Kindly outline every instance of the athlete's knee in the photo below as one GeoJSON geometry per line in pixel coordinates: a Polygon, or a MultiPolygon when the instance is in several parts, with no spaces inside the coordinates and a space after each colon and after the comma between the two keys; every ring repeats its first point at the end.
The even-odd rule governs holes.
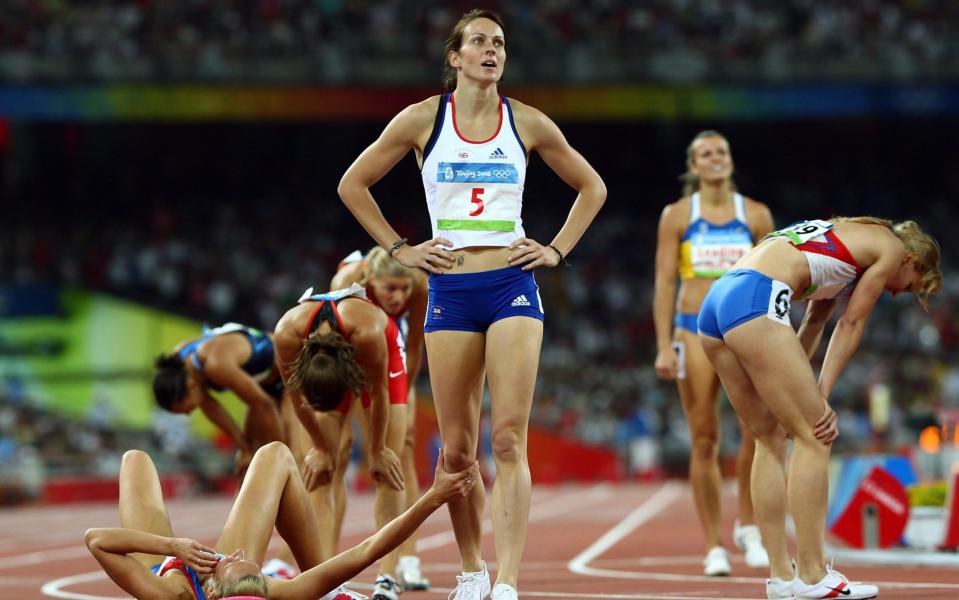
{"type": "Polygon", "coordinates": [[[296,468],[295,461],[291,451],[283,442],[278,441],[274,441],[261,446],[254,455],[253,461],[262,462],[267,462],[271,464],[280,466],[286,464],[296,468]]]}
{"type": "Polygon", "coordinates": [[[494,457],[498,462],[519,462],[526,456],[526,441],[525,432],[519,428],[510,426],[497,428],[492,434],[491,444],[494,457]]]}
{"type": "Polygon", "coordinates": [[[452,473],[461,471],[472,465],[476,460],[476,455],[475,450],[470,450],[466,448],[458,448],[445,445],[443,450],[445,467],[446,471],[452,473]]]}
{"type": "Polygon", "coordinates": [[[147,453],[138,449],[132,449],[127,451],[123,454],[122,461],[123,464],[130,464],[142,461],[152,461],[147,453]]]}
{"type": "Polygon", "coordinates": [[[711,428],[705,428],[700,430],[692,432],[691,441],[691,455],[699,459],[705,459],[710,460],[714,459],[718,456],[719,446],[719,440],[716,430],[711,428]]]}

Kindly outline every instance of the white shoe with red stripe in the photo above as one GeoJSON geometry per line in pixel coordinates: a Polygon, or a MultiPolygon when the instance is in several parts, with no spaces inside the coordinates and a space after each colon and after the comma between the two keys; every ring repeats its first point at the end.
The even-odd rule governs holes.
{"type": "Polygon", "coordinates": [[[842,574],[827,565],[827,575],[820,581],[814,584],[807,584],[798,578],[792,582],[795,599],[814,599],[818,600],[835,598],[845,600],[864,600],[878,597],[878,586],[864,584],[857,582],[851,582],[842,574]]]}

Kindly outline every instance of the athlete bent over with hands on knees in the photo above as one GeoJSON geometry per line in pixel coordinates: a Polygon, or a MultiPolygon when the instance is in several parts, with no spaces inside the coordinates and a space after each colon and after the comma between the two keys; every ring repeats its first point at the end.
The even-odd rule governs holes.
{"type": "MultiPolygon", "coordinates": [[[[352,253],[342,261],[331,283],[332,290],[346,288],[355,283],[365,287],[369,299],[395,321],[403,338],[406,351],[406,379],[408,388],[405,419],[405,438],[401,456],[405,489],[405,507],[411,506],[420,496],[414,457],[416,425],[416,381],[422,361],[424,334],[423,330],[427,303],[427,279],[424,271],[404,266],[389,256],[382,247],[373,247],[364,257],[358,250],[352,253]]],[[[419,558],[416,553],[416,539],[415,534],[381,562],[381,573],[372,597],[378,600],[395,600],[394,587],[404,591],[429,589],[429,580],[423,577],[419,558]]],[[[340,459],[336,477],[342,478],[353,440],[351,422],[347,419],[341,432],[340,459]]],[[[337,500],[337,521],[342,522],[344,503],[337,500]]],[[[401,375],[392,369],[389,373],[391,381],[401,375]]],[[[335,487],[338,493],[346,488],[338,481],[335,487]]]]}
{"type": "Polygon", "coordinates": [[[369,301],[362,287],[355,285],[347,289],[321,294],[307,290],[298,304],[283,315],[277,324],[274,335],[278,363],[290,393],[283,415],[290,431],[291,449],[302,467],[305,483],[320,522],[324,559],[334,554],[339,535],[332,484],[337,463],[341,427],[355,395],[362,397],[365,417],[369,419],[368,453],[371,473],[377,485],[375,507],[377,522],[381,526],[402,511],[404,482],[398,455],[404,443],[406,407],[406,385],[401,336],[395,324],[384,312],[369,301]],[[401,374],[389,379],[389,369],[401,374]]]}
{"type": "Polygon", "coordinates": [[[698,318],[699,338],[736,411],[756,436],[756,451],[752,473],[753,502],[762,537],[769,554],[771,575],[766,584],[768,598],[873,598],[879,593],[875,586],[851,582],[825,564],[823,548],[828,495],[828,463],[831,444],[839,434],[836,415],[827,402],[835,383],[858,345],[867,321],[882,291],[915,293],[923,305],[941,286],[938,243],[911,221],[896,223],[870,216],[801,222],[770,234],[710,288],[698,318]],[[818,384],[809,361],[818,346],[826,322],[839,297],[848,295],[848,303],[829,341],[818,384]],[[795,523],[798,553],[795,573],[787,551],[785,527],[787,504],[795,523]],[[789,323],[789,307],[794,294],[796,298],[810,300],[798,336],[789,323]],[[787,436],[793,440],[787,488],[785,465],[787,436]]]}
{"type": "Polygon", "coordinates": [[[236,472],[241,475],[245,472],[254,451],[265,443],[285,440],[285,434],[280,421],[279,407],[283,392],[283,383],[275,365],[272,335],[254,328],[234,323],[228,323],[213,329],[205,328],[201,337],[179,343],[171,354],[159,356],[156,361],[153,388],[158,405],[168,411],[186,415],[199,407],[206,417],[223,431],[237,445],[236,472]],[[215,391],[230,390],[249,407],[243,428],[238,425],[220,403],[209,393],[211,389],[215,391]]]}
{"type": "Polygon", "coordinates": [[[441,453],[432,487],[410,508],[359,545],[321,563],[318,528],[298,469],[289,448],[275,441],[257,450],[214,549],[189,538],[175,538],[169,521],[156,468],[146,452],[131,450],[124,455],[120,476],[120,527],[87,529],[85,543],[110,578],[134,598],[217,600],[240,596],[276,600],[315,600],[354,576],[407,539],[438,507],[452,499],[467,496],[480,475],[476,463],[456,474],[447,474],[441,453]],[[290,580],[273,579],[260,573],[260,565],[275,527],[290,547],[303,572],[290,580]]]}
{"type": "MultiPolygon", "coordinates": [[[[727,140],[716,131],[708,130],[698,134],[687,148],[687,171],[681,178],[684,182],[683,197],[663,210],[658,229],[654,307],[657,348],[655,367],[659,378],[676,381],[690,433],[691,440],[689,478],[706,544],[705,575],[724,576],[731,574],[731,565],[720,534],[722,474],[720,468],[719,380],[698,342],[696,320],[702,301],[713,282],[722,275],[759,240],[773,229],[772,217],[766,205],[738,194],[732,179],[733,161],[727,140]],[[677,271],[680,279],[678,295],[676,291],[677,271]]],[[[739,511],[733,534],[734,542],[744,550],[746,565],[756,568],[768,568],[768,559],[754,518],[750,489],[750,474],[755,445],[751,432],[740,420],[741,441],[737,461],[737,474],[739,511]]]]}
{"type": "Polygon", "coordinates": [[[496,584],[492,588],[480,548],[485,489],[477,485],[470,497],[450,504],[450,512],[464,573],[458,577],[455,599],[477,598],[514,599],[527,528],[531,488],[526,449],[528,425],[543,332],[543,310],[531,269],[557,266],[578,241],[606,199],[605,185],[587,161],[569,145],[556,125],[538,110],[499,95],[496,88],[506,61],[506,41],[501,20],[493,12],[476,10],[465,14],[454,27],[445,47],[445,82],[449,92],[407,107],[391,121],[378,139],[360,155],[343,176],[338,189],[341,198],[367,232],[400,263],[431,272],[425,339],[439,427],[448,467],[455,471],[475,462],[484,376],[488,376],[491,401],[492,446],[498,472],[492,493],[492,515],[498,570],[496,584]],[[421,167],[434,238],[417,246],[407,244],[385,220],[369,189],[412,149],[421,167]],[[548,246],[526,237],[520,217],[528,154],[535,149],[550,168],[579,193],[564,226],[548,246]]]}

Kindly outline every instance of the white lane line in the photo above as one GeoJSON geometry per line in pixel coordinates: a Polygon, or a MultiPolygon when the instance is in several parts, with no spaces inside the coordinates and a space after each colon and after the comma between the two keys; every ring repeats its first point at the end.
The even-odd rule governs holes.
{"type": "Polygon", "coordinates": [[[0,570],[11,569],[63,560],[69,560],[90,555],[86,547],[81,545],[33,552],[25,554],[5,557],[0,562],[0,570]]]}
{"type": "MultiPolygon", "coordinates": [[[[609,484],[596,484],[585,490],[581,490],[553,498],[531,507],[529,522],[542,520],[577,510],[586,506],[606,500],[613,494],[609,484]]],[[[445,546],[455,542],[455,537],[452,529],[421,538],[417,542],[417,551],[420,552],[445,546]]],[[[482,523],[482,531],[484,535],[492,532],[492,520],[488,517],[482,523]]]]}
{"type": "Polygon", "coordinates": [[[648,499],[636,509],[596,541],[568,563],[568,569],[577,574],[619,577],[618,572],[588,567],[589,563],[600,556],[642,525],[670,506],[673,501],[680,495],[680,486],[673,482],[667,482],[648,499]]]}
{"type": "Polygon", "coordinates": [[[57,598],[63,598],[71,600],[129,600],[128,596],[120,597],[116,597],[93,595],[67,591],[60,589],[67,586],[108,578],[105,572],[99,570],[96,571],[69,576],[54,580],[42,585],[41,592],[45,595],[57,598]]]}

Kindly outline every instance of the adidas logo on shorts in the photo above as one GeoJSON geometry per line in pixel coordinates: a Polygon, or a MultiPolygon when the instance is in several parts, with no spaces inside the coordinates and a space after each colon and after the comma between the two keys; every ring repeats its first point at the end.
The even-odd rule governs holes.
{"type": "Polygon", "coordinates": [[[513,300],[511,304],[512,307],[531,306],[531,304],[525,295],[520,295],[513,300]]]}

